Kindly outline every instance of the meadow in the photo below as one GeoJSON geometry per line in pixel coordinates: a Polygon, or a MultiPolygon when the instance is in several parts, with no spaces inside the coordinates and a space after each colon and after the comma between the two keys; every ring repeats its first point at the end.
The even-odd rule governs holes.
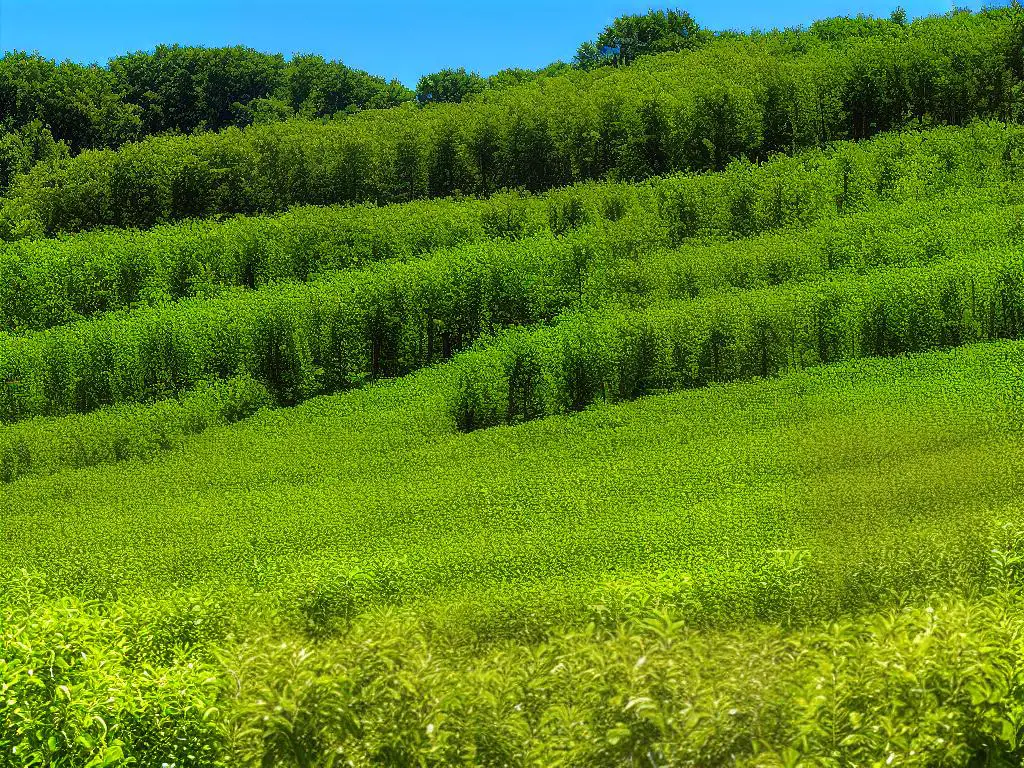
{"type": "MultiPolygon", "coordinates": [[[[682,48],[599,67],[584,59],[444,104],[384,108],[73,147],[16,175],[0,204],[0,758],[2,768],[181,768],[393,766],[735,766],[765,768],[1019,765],[1024,759],[1024,159],[1019,7],[914,20],[833,19],[787,32],[702,35],[682,48]]],[[[115,62],[94,77],[125,77],[115,62]]]]}

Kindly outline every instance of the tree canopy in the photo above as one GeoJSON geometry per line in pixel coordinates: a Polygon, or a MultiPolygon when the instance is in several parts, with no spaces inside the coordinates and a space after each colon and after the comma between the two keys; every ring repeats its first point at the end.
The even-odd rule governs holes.
{"type": "Polygon", "coordinates": [[[488,85],[487,81],[475,72],[467,72],[464,67],[456,69],[446,69],[420,78],[416,91],[416,99],[419,104],[424,105],[434,103],[455,103],[460,102],[469,95],[483,91],[488,85]]]}
{"type": "Polygon", "coordinates": [[[64,143],[73,154],[86,149],[111,148],[151,135],[242,127],[252,123],[295,116],[326,117],[367,108],[387,108],[412,99],[414,94],[402,85],[315,55],[298,55],[288,61],[280,54],[268,54],[240,46],[219,48],[161,45],[151,52],[136,52],[113,58],[106,67],[55,62],[39,55],[13,51],[0,58],[0,137],[0,143],[11,144],[12,136],[37,121],[58,141],[64,143]]]}
{"type": "Polygon", "coordinates": [[[583,43],[577,51],[575,63],[583,69],[589,69],[609,63],[629,63],[642,55],[692,49],[709,40],[713,35],[701,28],[687,11],[673,10],[652,10],[642,15],[625,15],[618,18],[601,32],[595,41],[583,43]]]}

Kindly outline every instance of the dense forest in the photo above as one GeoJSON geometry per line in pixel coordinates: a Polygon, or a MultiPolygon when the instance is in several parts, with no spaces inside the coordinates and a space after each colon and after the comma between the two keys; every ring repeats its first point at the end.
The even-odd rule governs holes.
{"type": "MultiPolygon", "coordinates": [[[[365,109],[383,109],[414,100],[421,104],[458,101],[483,90],[517,84],[567,69],[560,61],[540,71],[509,68],[487,78],[459,67],[423,76],[414,92],[401,85],[310,53],[291,56],[268,54],[241,46],[221,48],[163,45],[150,52],[141,51],[112,58],[105,66],[58,62],[25,52],[9,52],[0,59],[0,127],[5,135],[8,177],[17,161],[47,156],[32,140],[41,129],[73,154],[84,149],[110,148],[154,134],[218,130],[293,117],[329,117],[365,109]]],[[[641,17],[623,17],[603,32],[601,40],[617,39],[627,33],[637,40],[632,55],[687,49],[692,44],[679,38],[682,23],[688,33],[699,29],[688,15],[682,20],[676,12],[653,12],[641,17]]],[[[577,66],[589,66],[582,52],[576,59],[577,66]]]]}
{"type": "Polygon", "coordinates": [[[316,55],[299,55],[286,61],[283,55],[268,55],[243,47],[214,49],[172,45],[116,57],[104,67],[53,62],[33,53],[6,53],[0,61],[0,186],[6,188],[12,175],[41,160],[66,156],[86,149],[111,148],[152,135],[222,129],[296,116],[323,117],[365,108],[387,108],[412,99],[412,93],[395,81],[389,82],[316,55]]]}
{"type": "Polygon", "coordinates": [[[302,119],[186,136],[158,136],[114,150],[92,150],[39,163],[14,181],[0,216],[0,234],[8,238],[57,234],[107,226],[146,228],[162,222],[219,214],[276,212],[297,204],[388,203],[438,196],[487,194],[510,187],[538,190],[589,179],[638,179],[671,172],[721,170],[733,159],[762,160],[777,152],[794,152],[841,139],[864,139],[880,131],[944,124],[961,125],[975,119],[1014,120],[1024,107],[1024,71],[1020,53],[1024,30],[1018,11],[1006,9],[920,20],[911,24],[834,21],[811,30],[726,37],[692,51],[639,58],[634,65],[568,72],[520,85],[481,91],[471,102],[434,105],[424,109],[368,110],[341,121],[319,122],[302,119]]]}

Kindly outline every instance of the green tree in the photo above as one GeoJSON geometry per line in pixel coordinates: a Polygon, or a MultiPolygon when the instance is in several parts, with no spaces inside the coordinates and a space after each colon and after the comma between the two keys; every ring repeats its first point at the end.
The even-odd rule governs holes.
{"type": "Polygon", "coordinates": [[[360,70],[352,69],[337,61],[327,61],[318,55],[297,55],[289,63],[286,68],[285,83],[279,97],[288,103],[295,112],[314,117],[323,117],[367,107],[387,108],[412,99],[414,94],[396,81],[390,82],[360,70]]]}
{"type": "Polygon", "coordinates": [[[693,49],[712,38],[710,33],[704,32],[688,12],[675,9],[653,10],[643,15],[626,15],[619,17],[601,32],[596,41],[583,43],[578,50],[574,61],[579,68],[588,69],[608,63],[629,63],[643,55],[693,49]],[[619,53],[613,56],[604,55],[602,51],[609,48],[618,49],[619,53]]]}
{"type": "Polygon", "coordinates": [[[467,96],[483,91],[486,87],[487,81],[475,72],[468,72],[463,68],[457,69],[446,69],[420,78],[416,90],[416,101],[421,105],[446,102],[455,103],[463,101],[467,96]]]}

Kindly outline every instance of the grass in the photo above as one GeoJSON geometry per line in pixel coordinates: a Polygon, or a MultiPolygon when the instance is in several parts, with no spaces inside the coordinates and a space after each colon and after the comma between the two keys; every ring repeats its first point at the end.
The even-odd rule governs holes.
{"type": "Polygon", "coordinates": [[[329,754],[354,764],[613,765],[646,760],[655,765],[705,765],[731,754],[743,765],[817,764],[827,746],[843,760],[885,761],[893,753],[907,766],[1018,754],[1013,721],[1020,699],[1005,671],[1017,656],[1018,505],[1022,496],[1021,379],[1024,344],[996,343],[892,360],[860,360],[765,381],[715,386],[470,434],[458,433],[448,418],[446,367],[207,431],[158,458],[16,481],[4,493],[3,572],[8,573],[0,642],[10,705],[0,711],[6,743],[43,755],[134,756],[144,765],[175,754],[179,765],[328,765],[329,754]],[[54,744],[18,728],[21,721],[52,726],[54,744]],[[820,685],[835,699],[824,718],[820,685]]]}
{"type": "Polygon", "coordinates": [[[870,524],[893,527],[948,515],[961,506],[987,506],[1011,500],[1017,491],[1015,437],[1003,430],[1019,346],[1006,344],[904,360],[848,365],[766,381],[653,398],[517,427],[460,436],[449,419],[445,395],[451,388],[445,367],[286,411],[266,412],[232,429],[213,429],[154,461],[91,469],[12,483],[3,495],[5,572],[28,568],[52,580],[55,589],[96,595],[157,592],[205,583],[259,590],[280,589],[302,571],[328,579],[358,568],[388,576],[400,597],[462,584],[538,581],[551,575],[602,573],[612,568],[667,568],[693,551],[792,547],[837,530],[836,543],[849,542],[845,528],[870,524]]]}

